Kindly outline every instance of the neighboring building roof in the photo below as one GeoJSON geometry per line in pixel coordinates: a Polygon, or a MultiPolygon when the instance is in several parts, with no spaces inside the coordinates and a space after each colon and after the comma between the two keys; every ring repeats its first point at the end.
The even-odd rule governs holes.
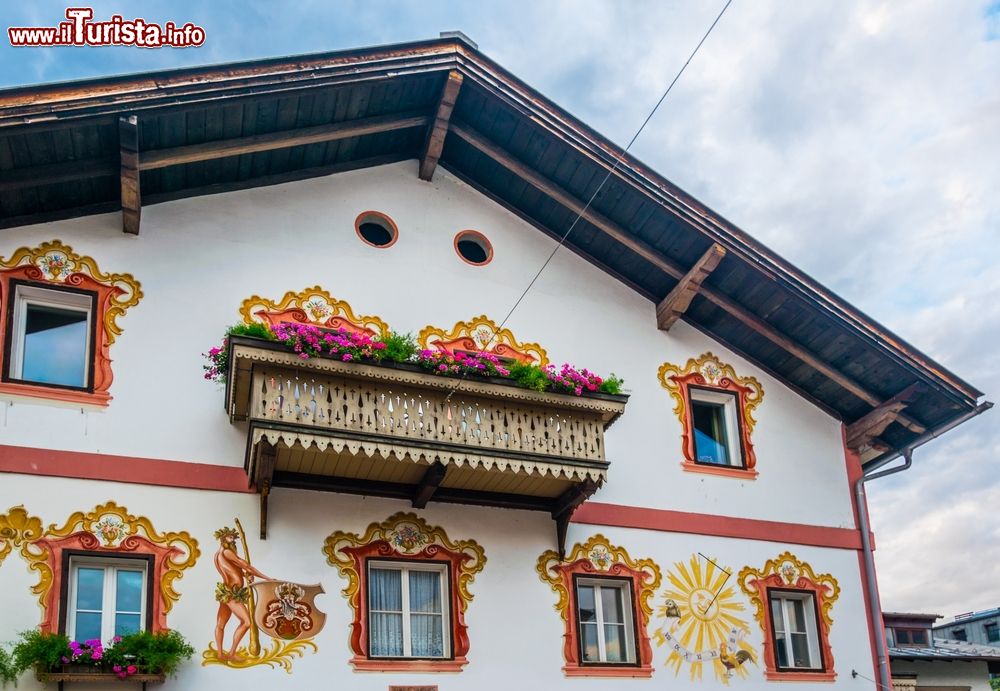
{"type": "Polygon", "coordinates": [[[889,647],[890,658],[894,660],[919,661],[919,660],[972,661],[1000,662],[1000,647],[980,645],[959,641],[934,638],[932,647],[889,647]]]}
{"type": "Polygon", "coordinates": [[[994,609],[984,610],[956,615],[953,619],[938,625],[934,627],[935,629],[958,626],[988,618],[1000,617],[1000,608],[992,608],[994,609]]]}
{"type": "Polygon", "coordinates": [[[921,620],[933,622],[941,618],[941,615],[932,614],[916,613],[883,612],[883,619],[887,621],[892,620],[921,620]]]}
{"type": "Polygon", "coordinates": [[[459,36],[406,44],[0,90],[0,228],[120,209],[126,193],[125,227],[138,233],[141,205],[294,180],[415,158],[422,177],[429,178],[437,164],[550,236],[562,236],[610,169],[612,174],[567,240],[566,246],[655,302],[662,300],[699,261],[726,252],[683,313],[683,319],[847,423],[858,422],[866,462],[885,449],[901,448],[976,409],[981,392],[772,252],[730,222],[629,154],[616,166],[621,149],[500,67],[459,36]]]}

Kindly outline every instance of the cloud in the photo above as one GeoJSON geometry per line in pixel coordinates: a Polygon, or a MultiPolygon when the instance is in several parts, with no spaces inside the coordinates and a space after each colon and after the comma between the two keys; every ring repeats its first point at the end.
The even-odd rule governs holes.
{"type": "MultiPolygon", "coordinates": [[[[634,148],[636,155],[853,303],[987,392],[1000,392],[1000,193],[1000,102],[995,85],[1000,66],[1000,3],[955,1],[789,3],[763,0],[734,3],[634,148]]],[[[493,58],[616,142],[627,142],[723,3],[577,1],[485,3],[439,2],[304,2],[295,4],[263,2],[163,2],[143,3],[145,17],[193,21],[207,28],[206,48],[186,51],[78,49],[51,61],[52,51],[0,47],[0,83],[62,79],[427,38],[447,29],[465,30],[493,58]]],[[[883,602],[887,608],[949,614],[1000,604],[1000,543],[995,526],[1000,487],[1000,428],[993,412],[919,451],[912,471],[873,484],[870,495],[877,533],[883,602]]],[[[42,0],[9,8],[5,21],[58,21],[66,3],[42,0]]],[[[129,11],[125,3],[102,0],[94,7],[97,16],[129,11]]]]}

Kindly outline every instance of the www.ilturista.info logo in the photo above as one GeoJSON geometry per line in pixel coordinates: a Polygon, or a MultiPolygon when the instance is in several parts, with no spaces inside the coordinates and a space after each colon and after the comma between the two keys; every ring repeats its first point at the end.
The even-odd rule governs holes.
{"type": "Polygon", "coordinates": [[[65,15],[68,21],[60,22],[56,27],[11,27],[7,30],[11,45],[15,47],[42,46],[133,46],[147,48],[171,47],[178,48],[202,46],[207,34],[203,28],[189,22],[181,26],[169,21],[161,25],[141,18],[126,20],[120,15],[114,15],[107,21],[93,21],[94,9],[86,7],[66,8],[65,15]]]}

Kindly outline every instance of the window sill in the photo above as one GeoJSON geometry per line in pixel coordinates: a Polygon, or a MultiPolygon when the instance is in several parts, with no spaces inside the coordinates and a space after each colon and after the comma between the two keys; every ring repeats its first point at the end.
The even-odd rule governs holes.
{"type": "Polygon", "coordinates": [[[736,478],[744,480],[755,480],[759,473],[754,469],[707,465],[684,461],[680,465],[685,471],[725,477],[736,478]]]}
{"type": "Polygon", "coordinates": [[[584,666],[566,666],[562,668],[566,677],[621,678],[651,678],[654,670],[651,665],[635,666],[610,666],[586,665],[584,666]]]}
{"type": "Polygon", "coordinates": [[[454,673],[461,672],[463,667],[468,663],[467,658],[461,657],[445,660],[429,660],[425,659],[405,660],[394,659],[390,660],[373,659],[360,657],[354,657],[349,661],[356,671],[367,672],[419,672],[442,673],[454,673]]]}
{"type": "Polygon", "coordinates": [[[108,392],[91,392],[12,382],[2,382],[0,386],[0,396],[28,400],[38,400],[51,401],[78,406],[82,405],[97,408],[103,408],[108,407],[111,396],[108,392]]]}
{"type": "Polygon", "coordinates": [[[827,683],[834,682],[837,674],[833,671],[823,672],[788,672],[784,671],[766,670],[765,677],[768,681],[789,682],[816,682],[827,683]]]}

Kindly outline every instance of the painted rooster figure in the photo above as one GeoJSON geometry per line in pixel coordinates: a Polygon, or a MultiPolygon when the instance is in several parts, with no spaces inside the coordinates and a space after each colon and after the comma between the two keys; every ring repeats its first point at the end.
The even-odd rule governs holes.
{"type": "Polygon", "coordinates": [[[724,642],[720,644],[719,653],[719,659],[727,671],[727,677],[732,678],[735,670],[749,660],[751,660],[751,656],[749,652],[745,650],[738,650],[733,653],[729,652],[727,644],[724,642]]]}

